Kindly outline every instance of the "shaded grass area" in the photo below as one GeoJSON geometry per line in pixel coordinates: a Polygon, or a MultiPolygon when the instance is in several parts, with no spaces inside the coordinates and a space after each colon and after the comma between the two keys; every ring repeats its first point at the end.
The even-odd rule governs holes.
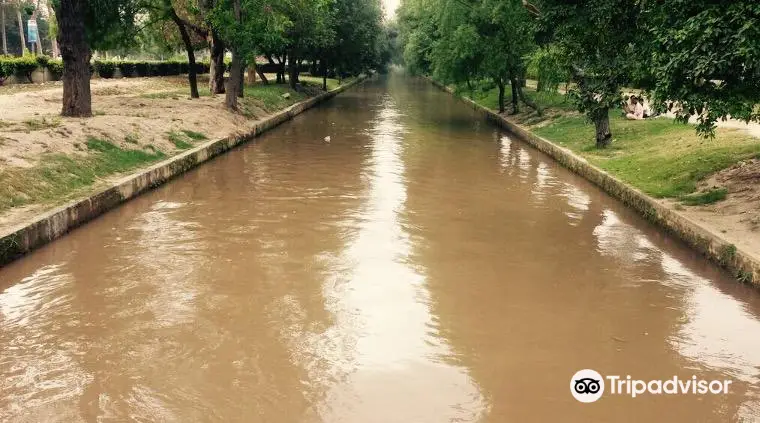
{"type": "Polygon", "coordinates": [[[712,189],[708,191],[700,193],[683,196],[680,198],[683,203],[687,205],[700,205],[711,204],[725,199],[727,195],[728,191],[726,188],[721,188],[717,189],[712,189]]]}
{"type": "Polygon", "coordinates": [[[85,144],[91,154],[86,157],[74,157],[61,154],[51,154],[43,157],[36,166],[29,168],[0,168],[0,212],[14,207],[37,203],[46,203],[63,200],[92,185],[99,179],[116,173],[131,170],[143,165],[155,162],[165,158],[165,154],[154,149],[150,151],[140,150],[122,149],[108,141],[90,137],[85,144]]]}
{"type": "MultiPolygon", "coordinates": [[[[702,139],[697,136],[693,126],[680,124],[665,118],[637,121],[626,120],[613,111],[611,115],[612,145],[604,150],[596,149],[594,143],[594,126],[581,116],[560,117],[546,127],[534,129],[535,133],[570,149],[586,158],[592,163],[651,195],[660,198],[666,197],[681,198],[695,191],[699,181],[711,174],[731,166],[740,161],[760,155],[760,140],[739,130],[718,129],[715,139],[702,139]]],[[[716,201],[725,198],[725,191],[723,195],[711,194],[700,200],[685,200],[687,204],[705,204],[706,199],[716,201]]]]}
{"type": "MultiPolygon", "coordinates": [[[[469,85],[465,84],[458,84],[454,86],[455,93],[460,96],[468,97],[480,104],[494,110],[498,110],[498,87],[492,81],[476,81],[469,85]]],[[[566,95],[555,92],[546,92],[548,91],[537,92],[534,88],[528,87],[524,87],[523,92],[538,104],[540,108],[547,110],[552,110],[575,111],[574,105],[568,99],[566,95]]],[[[505,105],[507,113],[512,111],[512,89],[510,85],[507,85],[505,91],[505,105]]],[[[520,104],[521,111],[528,112],[532,111],[526,105],[520,104]]]]}
{"type": "Polygon", "coordinates": [[[249,112],[253,106],[259,107],[269,113],[275,112],[305,99],[309,96],[302,92],[298,92],[290,89],[289,85],[283,84],[268,84],[258,83],[253,85],[246,85],[244,91],[244,98],[240,99],[245,115],[249,112]],[[288,93],[287,99],[283,96],[288,93]]]}

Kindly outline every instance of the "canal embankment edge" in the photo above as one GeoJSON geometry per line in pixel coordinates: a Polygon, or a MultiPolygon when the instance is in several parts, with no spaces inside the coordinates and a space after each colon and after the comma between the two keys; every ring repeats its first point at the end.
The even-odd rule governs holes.
{"type": "Polygon", "coordinates": [[[760,258],[736,246],[714,231],[693,220],[669,206],[618,179],[569,150],[535,134],[529,130],[468,98],[456,95],[452,89],[430,78],[425,78],[435,86],[451,94],[483,114],[486,119],[515,135],[521,140],[551,157],[566,168],[586,179],[639,213],[648,220],[659,226],[683,241],[692,248],[723,268],[732,273],[735,278],[742,282],[760,286],[760,258]]]}
{"type": "Polygon", "coordinates": [[[27,254],[32,251],[63,236],[70,231],[88,222],[125,202],[166,183],[172,179],[232,149],[237,146],[248,142],[313,107],[334,97],[344,91],[365,81],[368,77],[363,76],[334,89],[290,106],[256,122],[250,131],[210,141],[142,170],[138,171],[123,178],[111,185],[94,193],[43,213],[0,234],[0,267],[27,254]]]}

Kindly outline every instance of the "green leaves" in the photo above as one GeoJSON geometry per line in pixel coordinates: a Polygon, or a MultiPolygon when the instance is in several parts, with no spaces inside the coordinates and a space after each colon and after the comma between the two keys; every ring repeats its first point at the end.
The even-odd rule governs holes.
{"type": "Polygon", "coordinates": [[[694,114],[698,115],[697,132],[708,137],[713,135],[716,121],[727,117],[747,121],[760,121],[760,111],[757,106],[760,102],[760,3],[750,0],[726,2],[716,2],[705,0],[665,0],[650,3],[645,10],[646,28],[651,39],[650,54],[653,71],[657,78],[652,94],[656,106],[661,110],[669,110],[675,112],[678,119],[685,122],[694,114]]]}

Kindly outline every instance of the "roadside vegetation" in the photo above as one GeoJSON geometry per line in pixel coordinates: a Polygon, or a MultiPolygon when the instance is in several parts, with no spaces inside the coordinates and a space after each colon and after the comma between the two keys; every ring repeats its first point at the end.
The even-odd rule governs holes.
{"type": "Polygon", "coordinates": [[[71,0],[17,0],[0,4],[0,10],[18,16],[18,25],[1,26],[3,49],[0,53],[0,191],[0,214],[18,206],[49,207],[86,193],[124,173],[131,172],[200,145],[204,141],[250,131],[259,119],[348,82],[363,74],[385,70],[394,33],[384,25],[381,0],[71,0]],[[24,26],[32,17],[38,22],[39,40],[34,45],[26,44],[24,26]]]}
{"type": "Polygon", "coordinates": [[[756,41],[760,38],[760,4],[754,1],[714,2],[707,0],[667,0],[655,2],[639,2],[624,0],[585,0],[570,2],[559,0],[402,0],[398,13],[400,50],[399,59],[412,73],[425,74],[485,106],[502,113],[544,137],[566,147],[652,196],[679,199],[684,205],[700,205],[724,200],[730,193],[723,187],[702,186],[708,175],[760,156],[760,140],[743,130],[716,128],[716,122],[729,118],[746,122],[760,122],[760,50],[756,41]],[[622,109],[632,107],[625,94],[642,93],[651,114],[668,113],[670,117],[627,120],[622,109]]]}

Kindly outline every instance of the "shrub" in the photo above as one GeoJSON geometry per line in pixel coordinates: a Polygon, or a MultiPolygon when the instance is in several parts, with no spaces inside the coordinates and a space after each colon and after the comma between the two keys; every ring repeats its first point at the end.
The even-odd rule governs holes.
{"type": "Polygon", "coordinates": [[[105,78],[107,79],[113,77],[116,69],[116,63],[113,61],[104,61],[96,60],[94,63],[95,68],[101,78],[105,78]]]}
{"type": "Polygon", "coordinates": [[[33,82],[32,77],[32,72],[38,68],[38,64],[35,57],[30,55],[25,56],[14,59],[15,63],[15,74],[20,77],[22,76],[27,78],[29,82],[33,82]]]}
{"type": "Polygon", "coordinates": [[[139,62],[135,62],[135,68],[138,76],[143,77],[151,76],[151,67],[149,62],[141,61],[139,62]]]}
{"type": "Polygon", "coordinates": [[[63,73],[63,63],[61,59],[52,59],[47,62],[47,67],[51,74],[54,79],[58,80],[62,77],[63,73]]]}
{"type": "Polygon", "coordinates": [[[130,77],[134,76],[136,66],[134,62],[128,61],[121,61],[117,63],[117,66],[123,77],[130,77]]]}
{"type": "Polygon", "coordinates": [[[0,79],[4,80],[6,78],[15,74],[15,61],[13,57],[7,56],[0,56],[0,79]]]}
{"type": "Polygon", "coordinates": [[[35,57],[38,66],[43,68],[47,67],[49,62],[52,59],[48,56],[42,55],[35,57]]]}

